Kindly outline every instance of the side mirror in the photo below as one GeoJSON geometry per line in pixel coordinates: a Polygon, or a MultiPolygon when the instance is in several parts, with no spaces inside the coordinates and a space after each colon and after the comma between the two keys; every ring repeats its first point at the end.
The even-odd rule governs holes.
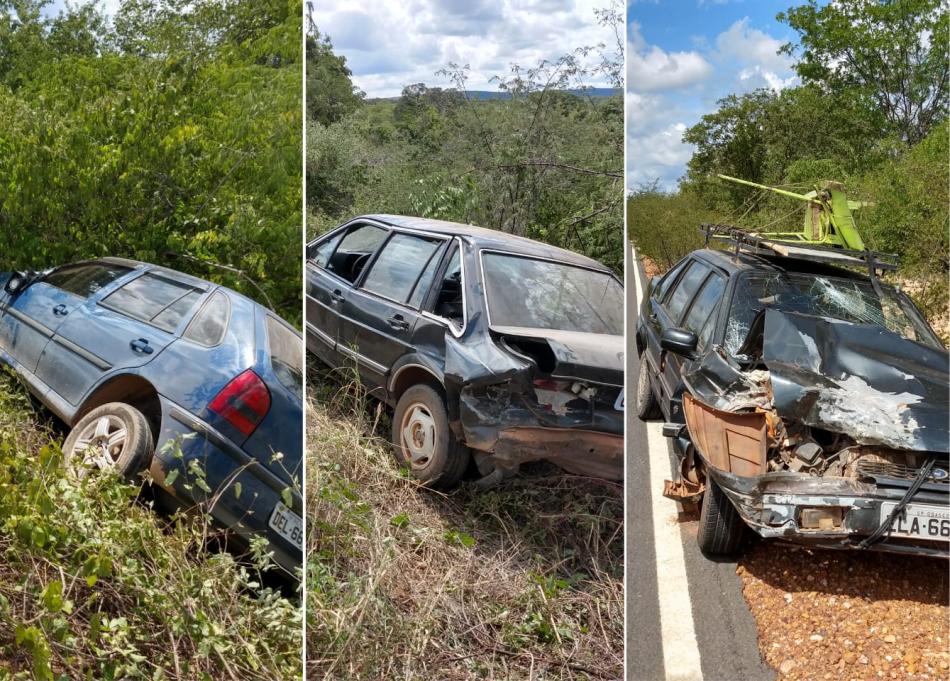
{"type": "Polygon", "coordinates": [[[661,348],[689,359],[696,359],[696,348],[698,343],[698,339],[695,333],[687,330],[675,328],[669,328],[662,331],[660,342],[661,348]]]}
{"type": "Polygon", "coordinates": [[[12,296],[23,290],[27,286],[28,278],[24,273],[14,272],[9,277],[4,286],[4,291],[8,294],[12,296]]]}

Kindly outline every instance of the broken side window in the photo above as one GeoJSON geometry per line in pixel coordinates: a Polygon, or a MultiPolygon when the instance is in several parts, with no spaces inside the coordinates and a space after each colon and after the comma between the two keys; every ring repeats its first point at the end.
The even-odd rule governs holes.
{"type": "Polygon", "coordinates": [[[362,286],[366,290],[400,303],[406,303],[416,283],[420,278],[429,263],[442,244],[441,240],[396,233],[386,244],[370,270],[362,286]]]}
{"type": "Polygon", "coordinates": [[[451,254],[445,273],[439,286],[438,294],[433,307],[433,313],[438,316],[450,320],[460,329],[464,326],[464,310],[460,250],[456,244],[451,254]]]}
{"type": "Polygon", "coordinates": [[[375,225],[364,224],[355,226],[348,230],[336,249],[329,257],[326,269],[350,282],[355,283],[365,266],[388,235],[388,231],[375,225]]]}

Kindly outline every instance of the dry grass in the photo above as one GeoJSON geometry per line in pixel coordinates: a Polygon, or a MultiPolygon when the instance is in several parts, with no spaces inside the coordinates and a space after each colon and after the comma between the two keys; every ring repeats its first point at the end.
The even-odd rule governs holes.
{"type": "Polygon", "coordinates": [[[326,376],[312,376],[310,392],[322,399],[311,401],[308,414],[308,678],[359,679],[616,679],[622,677],[623,614],[623,488],[613,484],[566,475],[551,466],[539,466],[487,493],[466,485],[446,496],[419,487],[397,468],[384,438],[389,419],[382,409],[364,401],[351,389],[328,383],[326,376]]]}

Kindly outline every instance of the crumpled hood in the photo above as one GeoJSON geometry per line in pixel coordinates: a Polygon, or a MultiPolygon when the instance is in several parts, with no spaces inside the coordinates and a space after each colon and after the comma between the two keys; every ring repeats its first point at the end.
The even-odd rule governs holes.
{"type": "Polygon", "coordinates": [[[497,327],[493,326],[491,330],[504,336],[508,336],[547,341],[557,362],[551,375],[557,377],[582,379],[598,383],[623,386],[624,364],[624,340],[622,336],[569,331],[516,327],[497,327]]]}
{"type": "Polygon", "coordinates": [[[796,313],[785,313],[767,307],[765,313],[762,356],[771,378],[774,408],[782,418],[799,420],[808,425],[849,435],[859,443],[887,446],[891,448],[946,453],[950,448],[950,422],[948,352],[905,339],[877,325],[852,323],[796,313]]]}

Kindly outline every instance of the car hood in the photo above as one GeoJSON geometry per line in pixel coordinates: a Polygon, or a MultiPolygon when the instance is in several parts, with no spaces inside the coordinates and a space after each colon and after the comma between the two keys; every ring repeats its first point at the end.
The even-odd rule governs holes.
{"type": "Polygon", "coordinates": [[[762,339],[762,360],[770,373],[774,409],[782,418],[799,420],[807,425],[849,435],[861,444],[881,445],[899,449],[947,453],[950,446],[950,406],[948,402],[948,353],[904,338],[877,325],[853,323],[807,315],[766,309],[762,339]]]}
{"type": "Polygon", "coordinates": [[[553,354],[555,364],[550,372],[553,377],[579,379],[616,386],[623,386],[624,364],[624,340],[622,336],[571,331],[516,327],[492,327],[492,331],[504,337],[546,341],[553,354]]]}

